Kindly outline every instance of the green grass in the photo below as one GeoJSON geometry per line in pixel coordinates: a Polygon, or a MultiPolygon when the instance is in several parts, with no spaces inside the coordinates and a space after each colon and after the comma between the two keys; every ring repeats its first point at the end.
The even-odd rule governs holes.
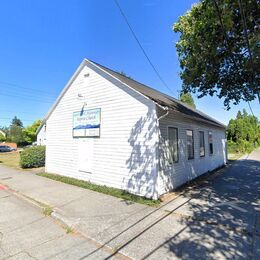
{"type": "Polygon", "coordinates": [[[244,153],[228,153],[228,160],[230,161],[234,161],[240,158],[243,154],[244,153]]]}
{"type": "Polygon", "coordinates": [[[19,165],[20,159],[20,153],[18,151],[14,151],[12,152],[0,153],[0,164],[3,164],[10,167],[16,168],[20,168],[20,163],[19,165]]]}
{"type": "Polygon", "coordinates": [[[86,181],[80,180],[74,178],[58,175],[47,173],[39,173],[37,175],[51,179],[65,183],[83,188],[109,195],[126,200],[131,201],[138,203],[144,204],[150,206],[157,206],[161,203],[160,202],[159,200],[153,200],[142,197],[128,193],[128,192],[118,189],[105,186],[97,185],[86,181]]]}
{"type": "Polygon", "coordinates": [[[47,206],[46,205],[43,209],[43,214],[46,216],[50,216],[52,214],[53,210],[51,207],[47,206]]]}
{"type": "Polygon", "coordinates": [[[65,226],[64,228],[65,228],[67,234],[73,233],[74,231],[74,229],[73,228],[69,226],[65,226]]]}

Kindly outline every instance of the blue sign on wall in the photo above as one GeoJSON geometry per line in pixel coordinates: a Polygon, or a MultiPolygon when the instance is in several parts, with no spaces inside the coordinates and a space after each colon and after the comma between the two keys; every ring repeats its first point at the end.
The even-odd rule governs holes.
{"type": "Polygon", "coordinates": [[[100,124],[101,110],[102,109],[98,108],[97,109],[81,110],[83,111],[75,112],[73,114],[73,137],[99,137],[100,135],[100,124]]]}

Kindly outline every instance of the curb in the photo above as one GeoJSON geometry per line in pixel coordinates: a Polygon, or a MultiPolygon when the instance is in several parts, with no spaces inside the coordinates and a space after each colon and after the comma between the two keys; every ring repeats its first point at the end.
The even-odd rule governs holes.
{"type": "Polygon", "coordinates": [[[13,189],[8,186],[8,185],[0,183],[0,188],[3,190],[9,191],[10,192],[15,196],[25,201],[42,210],[42,212],[47,208],[51,208],[53,212],[49,215],[45,215],[45,217],[50,217],[58,222],[64,229],[68,228],[72,228],[72,233],[76,233],[80,235],[89,242],[95,245],[97,247],[96,251],[101,249],[107,252],[113,256],[115,256],[123,260],[127,260],[132,259],[120,252],[116,252],[116,250],[112,248],[107,245],[95,240],[77,229],[75,225],[70,220],[59,213],[57,208],[53,208],[53,207],[43,202],[37,200],[19,192],[19,191],[13,189]]]}

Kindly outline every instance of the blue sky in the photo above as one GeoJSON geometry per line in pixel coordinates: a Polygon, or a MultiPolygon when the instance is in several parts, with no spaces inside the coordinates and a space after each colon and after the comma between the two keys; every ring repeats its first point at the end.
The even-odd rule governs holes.
{"type": "MultiPolygon", "coordinates": [[[[38,119],[42,119],[64,86],[84,57],[88,58],[118,71],[123,71],[137,80],[168,94],[177,97],[182,84],[178,74],[180,70],[175,45],[179,36],[172,31],[172,24],[177,21],[178,17],[186,12],[195,1],[191,0],[180,1],[166,0],[118,0],[129,20],[145,50],[167,84],[171,88],[172,92],[165,88],[151,68],[131,34],[113,0],[88,0],[60,1],[11,0],[1,2],[0,17],[0,125],[9,125],[11,119],[16,115],[27,125],[38,119]]],[[[230,118],[234,117],[239,109],[248,108],[247,103],[242,103],[238,106],[232,106],[231,111],[225,111],[221,100],[210,97],[199,99],[195,98],[197,108],[207,113],[227,125],[230,118]]],[[[259,103],[257,101],[250,103],[256,116],[260,114],[259,103]]]]}

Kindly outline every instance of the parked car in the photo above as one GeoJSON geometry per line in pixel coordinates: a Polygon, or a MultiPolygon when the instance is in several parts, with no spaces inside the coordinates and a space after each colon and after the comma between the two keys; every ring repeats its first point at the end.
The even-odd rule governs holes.
{"type": "Polygon", "coordinates": [[[16,149],[6,145],[1,145],[0,148],[0,152],[9,152],[17,150],[16,149]]]}

